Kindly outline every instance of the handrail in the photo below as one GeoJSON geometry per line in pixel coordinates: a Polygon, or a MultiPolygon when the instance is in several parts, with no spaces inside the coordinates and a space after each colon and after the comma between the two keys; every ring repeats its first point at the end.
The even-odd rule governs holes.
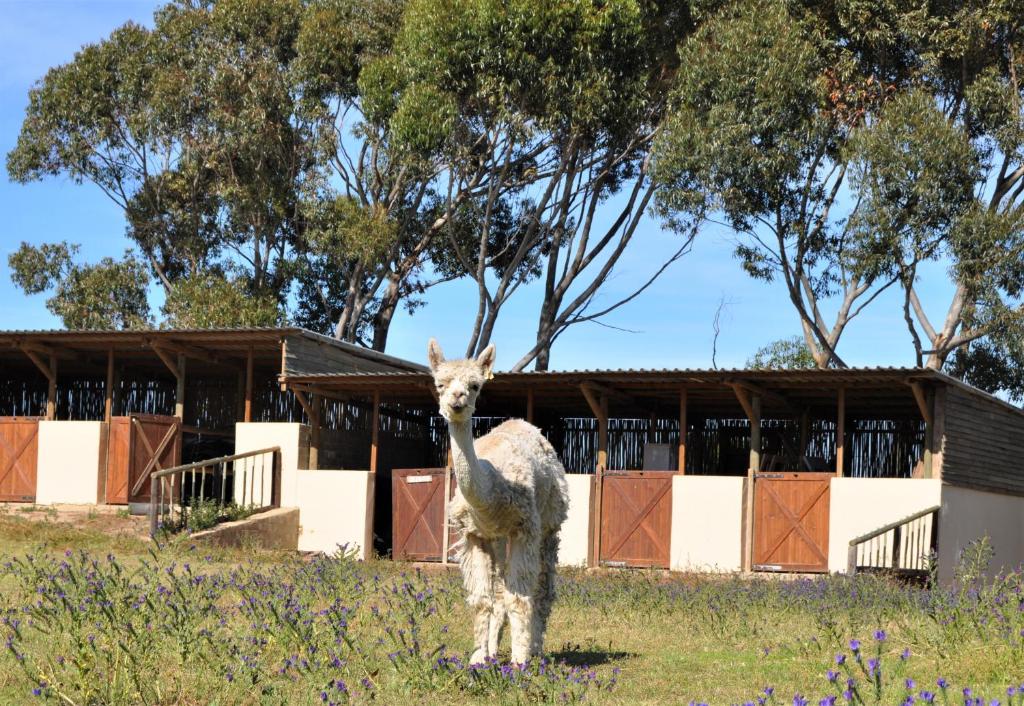
{"type": "Polygon", "coordinates": [[[215,483],[219,466],[220,480],[219,503],[215,493],[210,495],[209,500],[214,501],[218,507],[225,507],[235,502],[239,487],[237,483],[240,476],[242,485],[242,503],[246,508],[245,502],[246,486],[251,484],[252,509],[279,507],[281,494],[281,447],[275,446],[266,448],[199,461],[153,472],[149,475],[150,485],[150,535],[156,537],[165,512],[173,519],[176,505],[183,527],[186,521],[186,506],[191,508],[195,501],[196,477],[199,476],[199,502],[204,503],[204,480],[209,476],[207,469],[213,468],[213,477],[215,483]],[[250,470],[247,463],[242,469],[235,462],[262,457],[271,456],[269,467],[270,476],[269,481],[270,505],[265,504],[264,491],[267,487],[266,467],[265,460],[260,462],[258,483],[260,500],[257,505],[255,496],[257,484],[255,462],[250,470]],[[192,494],[186,503],[185,489],[186,474],[191,472],[192,494]],[[169,493],[165,494],[165,479],[169,480],[169,493]],[[176,488],[175,480],[180,477],[180,485],[176,488]]]}
{"type": "Polygon", "coordinates": [[[281,451],[280,447],[276,446],[227,456],[218,457],[206,460],[178,466],[154,472],[151,474],[151,478],[158,478],[181,472],[185,472],[194,469],[214,465],[220,463],[243,459],[268,453],[276,453],[281,451]]]}
{"type": "Polygon", "coordinates": [[[933,506],[926,509],[889,524],[859,537],[852,539],[849,543],[850,546],[868,541],[908,523],[941,510],[941,506],[933,506]]]}
{"type": "Polygon", "coordinates": [[[871,542],[867,549],[869,559],[873,549],[875,555],[874,562],[867,564],[865,568],[901,570],[926,573],[927,566],[923,564],[927,555],[921,554],[915,558],[909,554],[915,548],[921,551],[925,546],[925,541],[931,555],[937,550],[938,534],[938,514],[941,510],[941,506],[932,506],[855,538],[850,541],[848,546],[847,573],[855,574],[858,566],[858,548],[871,542]],[[928,538],[924,537],[925,527],[921,524],[915,531],[910,524],[929,516],[933,516],[928,538]],[[907,551],[907,559],[911,566],[901,566],[901,550],[906,539],[910,541],[907,551]],[[892,531],[893,534],[891,547],[888,540],[874,541],[892,531]],[[885,566],[887,553],[889,566],[885,566]],[[907,536],[903,537],[905,527],[907,536]]]}

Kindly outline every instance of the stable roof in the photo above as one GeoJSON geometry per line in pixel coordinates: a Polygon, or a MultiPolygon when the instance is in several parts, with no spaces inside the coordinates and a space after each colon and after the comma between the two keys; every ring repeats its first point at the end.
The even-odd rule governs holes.
{"type": "MultiPolygon", "coordinates": [[[[593,416],[582,389],[586,387],[607,397],[611,416],[646,416],[652,412],[671,417],[678,411],[681,390],[686,390],[689,413],[708,416],[743,416],[736,394],[737,388],[761,396],[763,417],[787,417],[804,410],[814,410],[817,415],[827,417],[834,412],[840,388],[844,390],[847,415],[865,418],[920,417],[920,408],[914,393],[930,386],[954,385],[994,402],[1019,415],[1024,411],[940,372],[923,368],[871,368],[815,369],[645,369],[501,372],[485,384],[477,414],[499,416],[524,414],[528,397],[532,396],[535,410],[549,409],[563,416],[593,416]]],[[[383,399],[429,409],[434,403],[432,378],[428,372],[360,373],[348,374],[327,373],[298,375],[285,374],[281,379],[292,388],[336,397],[359,396],[379,391],[383,399]]]]}

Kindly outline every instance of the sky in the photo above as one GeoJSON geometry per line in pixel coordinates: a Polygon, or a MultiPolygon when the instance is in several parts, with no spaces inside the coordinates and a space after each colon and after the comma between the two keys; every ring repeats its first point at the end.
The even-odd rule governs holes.
{"type": "MultiPolygon", "coordinates": [[[[768,284],[748,278],[732,254],[736,237],[721,226],[709,225],[701,230],[690,253],[677,262],[640,297],[603,319],[608,326],[590,323],[575,326],[558,339],[552,354],[552,369],[712,367],[741,367],[758,348],[772,341],[800,334],[799,320],[781,284],[768,284]],[[714,314],[724,300],[716,353],[712,359],[714,314]]],[[[24,185],[11,182],[3,171],[0,184],[0,329],[59,329],[62,323],[45,309],[46,295],[27,296],[12,284],[6,258],[24,241],[35,244],[65,240],[81,245],[81,260],[92,262],[106,256],[118,257],[129,247],[122,212],[96,186],[59,177],[24,185]]],[[[99,41],[127,20],[151,25],[153,11],[160,3],[143,0],[0,0],[0,151],[5,157],[17,140],[30,88],[51,67],[69,62],[83,45],[99,41]]],[[[411,315],[403,311],[393,320],[387,353],[423,362],[428,338],[436,337],[450,357],[464,354],[476,311],[475,285],[469,280],[444,285],[431,290],[426,304],[411,315]]],[[[903,317],[898,291],[886,292],[849,325],[838,351],[848,364],[859,366],[913,366],[912,344],[903,317]]],[[[597,304],[613,302],[646,280],[678,246],[678,237],[647,217],[605,287],[597,304]]],[[[497,346],[499,370],[513,365],[533,344],[542,290],[534,285],[519,292],[506,306],[492,340],[497,346]]],[[[943,319],[951,291],[941,264],[923,272],[920,295],[933,320],[943,319]]],[[[826,320],[837,303],[825,302],[826,320]]]]}

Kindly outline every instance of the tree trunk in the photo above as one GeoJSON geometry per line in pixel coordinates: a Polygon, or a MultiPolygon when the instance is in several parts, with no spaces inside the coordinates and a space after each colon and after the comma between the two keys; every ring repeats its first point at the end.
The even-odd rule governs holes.
{"type": "Polygon", "coordinates": [[[380,306],[374,319],[374,327],[372,345],[373,350],[381,352],[385,351],[389,330],[400,299],[400,286],[398,280],[394,277],[390,277],[387,289],[382,297],[380,306]]]}

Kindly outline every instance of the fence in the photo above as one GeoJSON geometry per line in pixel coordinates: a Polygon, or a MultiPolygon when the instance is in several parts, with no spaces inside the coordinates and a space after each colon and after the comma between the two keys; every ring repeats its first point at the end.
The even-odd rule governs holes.
{"type": "Polygon", "coordinates": [[[876,571],[886,570],[897,573],[926,576],[930,570],[938,542],[938,518],[939,506],[933,506],[856,538],[849,542],[847,569],[849,575],[863,570],[876,571]]]}
{"type": "Polygon", "coordinates": [[[281,451],[279,446],[201,461],[159,471],[151,474],[150,513],[150,534],[155,536],[159,529],[174,531],[188,527],[190,515],[212,503],[217,510],[217,518],[230,507],[238,508],[245,514],[280,506],[281,486],[281,451]]]}

